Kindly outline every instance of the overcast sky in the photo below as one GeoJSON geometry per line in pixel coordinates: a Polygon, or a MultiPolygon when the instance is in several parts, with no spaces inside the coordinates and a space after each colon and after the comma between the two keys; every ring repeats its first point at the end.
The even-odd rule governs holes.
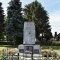
{"type": "MultiPolygon", "coordinates": [[[[45,9],[48,13],[50,19],[49,20],[52,30],[52,32],[53,34],[56,30],[59,34],[60,32],[60,0],[38,0],[36,1],[40,2],[45,9]]],[[[3,5],[2,5],[5,11],[6,14],[6,10],[8,6],[8,2],[11,0],[0,0],[1,3],[2,1],[3,5]]],[[[35,0],[21,0],[22,4],[22,8],[23,7],[27,4],[31,3],[31,2],[35,0]]]]}

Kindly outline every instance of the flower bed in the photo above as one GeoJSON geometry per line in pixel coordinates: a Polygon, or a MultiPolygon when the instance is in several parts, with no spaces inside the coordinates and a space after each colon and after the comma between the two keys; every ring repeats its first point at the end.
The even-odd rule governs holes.
{"type": "Polygon", "coordinates": [[[51,56],[56,57],[57,54],[55,52],[51,51],[42,51],[42,55],[45,57],[53,57],[51,56]]]}
{"type": "Polygon", "coordinates": [[[56,60],[54,59],[60,60],[60,56],[58,56],[56,52],[52,51],[42,51],[42,55],[44,58],[45,56],[47,60],[47,58],[52,58],[52,60],[56,60]]]}

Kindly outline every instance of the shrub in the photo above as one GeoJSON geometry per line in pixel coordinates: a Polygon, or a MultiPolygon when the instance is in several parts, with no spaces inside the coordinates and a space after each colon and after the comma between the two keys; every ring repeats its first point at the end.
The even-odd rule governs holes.
{"type": "Polygon", "coordinates": [[[0,42],[0,45],[12,45],[12,42],[0,42]]]}
{"type": "Polygon", "coordinates": [[[45,57],[53,57],[51,56],[56,57],[57,55],[57,54],[53,52],[49,51],[42,51],[42,55],[45,57]]]}
{"type": "Polygon", "coordinates": [[[56,46],[60,46],[60,41],[52,41],[52,44],[50,45],[56,46]]]}

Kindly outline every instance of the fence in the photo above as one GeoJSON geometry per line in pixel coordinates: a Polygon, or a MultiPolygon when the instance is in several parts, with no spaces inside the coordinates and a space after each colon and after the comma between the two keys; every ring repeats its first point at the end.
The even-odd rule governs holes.
{"type": "MultiPolygon", "coordinates": [[[[0,51],[0,60],[31,60],[32,59],[32,56],[28,54],[20,54],[19,51],[15,47],[14,49],[10,49],[9,47],[8,49],[3,49],[2,51],[0,51]]],[[[58,58],[58,56],[53,56],[53,55],[50,58],[49,56],[44,57],[43,55],[39,55],[40,56],[34,55],[33,60],[60,60],[60,58],[58,58]],[[37,59],[39,57],[39,59],[37,59]],[[36,57],[38,57],[36,58],[36,57]]]]}

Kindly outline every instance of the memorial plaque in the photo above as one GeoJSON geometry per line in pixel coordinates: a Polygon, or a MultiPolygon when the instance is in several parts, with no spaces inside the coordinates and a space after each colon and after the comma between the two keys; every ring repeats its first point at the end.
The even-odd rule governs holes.
{"type": "Polygon", "coordinates": [[[24,37],[23,41],[24,39],[23,44],[35,44],[35,26],[33,22],[25,22],[24,25],[24,37]]]}

